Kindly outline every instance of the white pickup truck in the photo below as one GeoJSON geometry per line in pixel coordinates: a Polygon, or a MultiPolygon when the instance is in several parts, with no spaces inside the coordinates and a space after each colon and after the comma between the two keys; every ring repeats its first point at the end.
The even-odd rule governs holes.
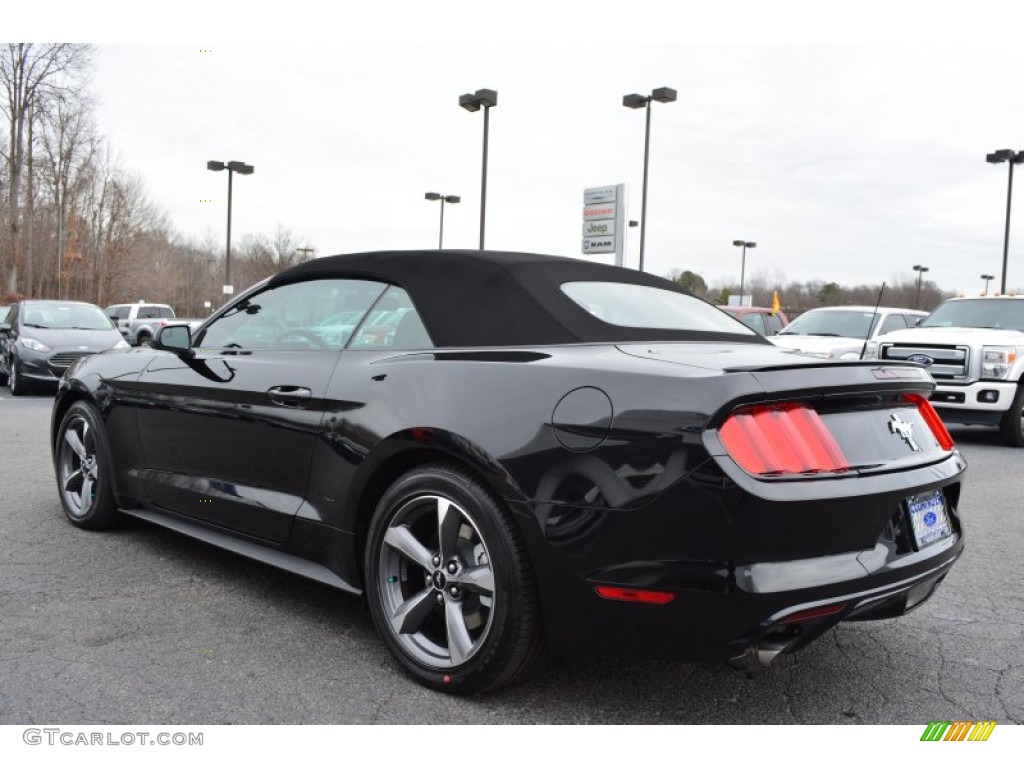
{"type": "Polygon", "coordinates": [[[948,299],[915,328],[889,333],[868,345],[865,358],[916,363],[926,366],[937,385],[930,401],[946,423],[998,426],[1005,443],[1024,448],[1024,300],[1024,296],[986,296],[948,299]]]}
{"type": "Polygon", "coordinates": [[[148,346],[162,326],[173,323],[187,323],[193,333],[204,321],[200,319],[177,318],[170,305],[139,302],[131,304],[120,304],[107,307],[104,311],[121,333],[127,342],[133,346],[148,346]]]}

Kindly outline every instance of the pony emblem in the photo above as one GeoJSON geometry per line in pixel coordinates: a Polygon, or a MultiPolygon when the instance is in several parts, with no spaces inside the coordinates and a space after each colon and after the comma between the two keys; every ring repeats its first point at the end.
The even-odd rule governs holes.
{"type": "Polygon", "coordinates": [[[892,414],[891,419],[888,423],[890,433],[897,435],[906,441],[912,451],[919,451],[922,450],[912,435],[913,426],[910,422],[904,421],[896,414],[892,414]]]}

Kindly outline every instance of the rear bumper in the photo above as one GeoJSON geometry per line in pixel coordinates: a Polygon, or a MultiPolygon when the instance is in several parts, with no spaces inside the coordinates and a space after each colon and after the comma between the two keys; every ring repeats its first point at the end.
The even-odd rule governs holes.
{"type": "Polygon", "coordinates": [[[572,552],[563,551],[557,568],[545,557],[537,564],[548,642],[553,647],[616,655],[635,655],[693,661],[729,660],[769,649],[768,657],[800,648],[841,621],[884,619],[906,614],[929,598],[963,552],[964,538],[958,509],[960,482],[966,464],[956,452],[943,461],[909,471],[840,481],[817,481],[813,499],[787,498],[798,486],[771,486],[778,496],[772,500],[726,483],[715,492],[706,484],[683,483],[642,510],[603,510],[595,515],[590,533],[612,543],[599,547],[595,538],[572,552]],[[917,550],[897,528],[905,513],[900,502],[911,494],[942,487],[953,535],[917,550]],[[604,599],[595,592],[598,585],[671,593],[669,603],[653,604],[604,599]],[[865,493],[849,496],[853,482],[865,493]]]}
{"type": "MultiPolygon", "coordinates": [[[[577,623],[570,635],[563,635],[566,647],[583,645],[595,652],[700,661],[735,659],[767,645],[791,653],[842,621],[885,619],[903,615],[928,600],[963,551],[963,538],[958,534],[905,561],[891,560],[871,574],[861,569],[862,577],[830,582],[826,574],[835,569],[831,556],[783,563],[748,564],[724,571],[720,590],[677,590],[670,604],[652,605],[604,600],[593,591],[597,583],[608,584],[607,574],[595,574],[579,597],[589,604],[583,624],[577,623]],[[758,592],[764,586],[748,575],[769,568],[773,588],[785,581],[789,588],[758,592]]],[[[657,578],[693,564],[657,563],[648,568],[634,567],[628,584],[617,584],[637,589],[660,590],[671,585],[671,579],[657,578]]],[[[557,636],[550,639],[556,647],[562,644],[557,636]]],[[[850,553],[852,559],[871,553],[850,553]]]]}

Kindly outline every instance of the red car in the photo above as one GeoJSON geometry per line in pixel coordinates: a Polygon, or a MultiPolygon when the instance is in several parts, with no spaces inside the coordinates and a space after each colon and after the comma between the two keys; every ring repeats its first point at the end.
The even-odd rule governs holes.
{"type": "Polygon", "coordinates": [[[731,306],[720,306],[718,308],[732,315],[763,336],[776,335],[789,321],[785,314],[780,311],[774,313],[770,307],[731,306]]]}

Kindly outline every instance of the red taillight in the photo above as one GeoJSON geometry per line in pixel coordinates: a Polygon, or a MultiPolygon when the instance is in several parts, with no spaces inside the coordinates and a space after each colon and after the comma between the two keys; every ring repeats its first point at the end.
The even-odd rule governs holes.
{"type": "Polygon", "coordinates": [[[648,590],[640,590],[627,588],[599,585],[594,588],[598,595],[605,599],[663,605],[671,602],[675,597],[674,593],[648,590]]]}
{"type": "Polygon", "coordinates": [[[823,617],[836,614],[845,609],[846,603],[841,603],[802,611],[792,614],[782,619],[779,623],[784,624],[789,624],[823,617]]]}
{"type": "Polygon", "coordinates": [[[903,394],[903,400],[916,405],[921,415],[942,449],[946,451],[952,450],[954,446],[952,439],[940,417],[925,397],[917,394],[903,394]]]}
{"type": "Polygon", "coordinates": [[[727,452],[746,472],[753,474],[796,474],[845,471],[849,465],[842,451],[815,410],[805,405],[794,403],[777,405],[747,407],[734,412],[719,429],[719,436],[727,452]]]}

